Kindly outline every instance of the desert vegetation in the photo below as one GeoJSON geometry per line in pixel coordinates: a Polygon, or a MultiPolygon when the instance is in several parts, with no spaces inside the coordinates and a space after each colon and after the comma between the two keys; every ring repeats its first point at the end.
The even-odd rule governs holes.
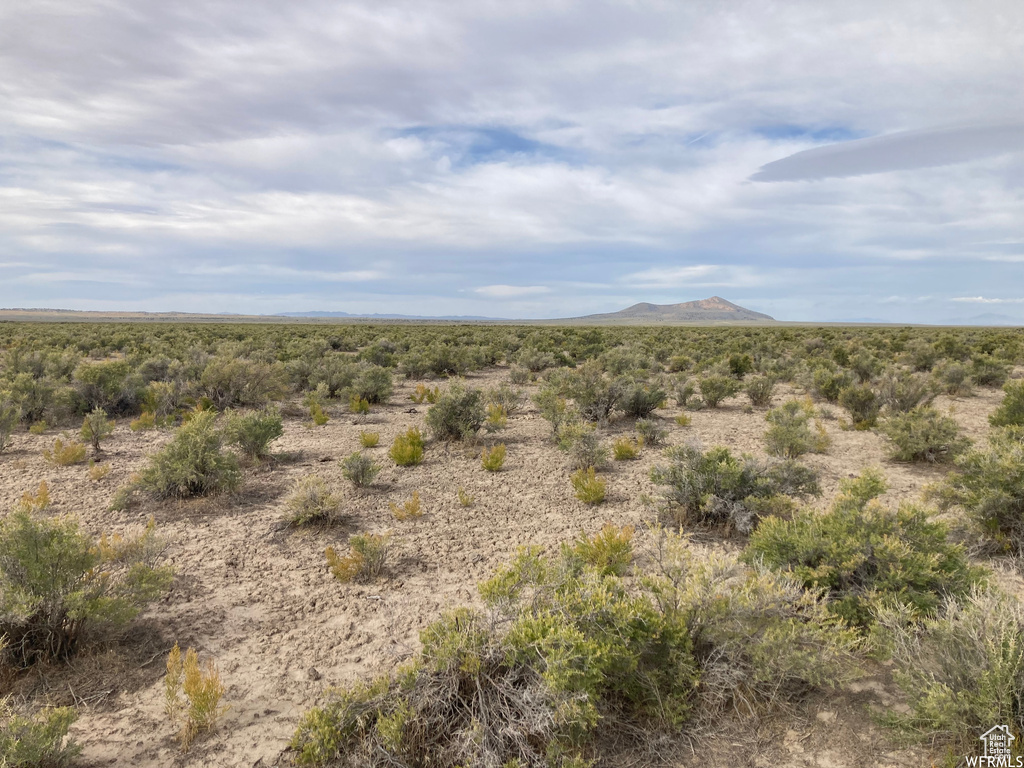
{"type": "Polygon", "coordinates": [[[989,725],[1003,722],[1024,738],[1024,658],[1019,649],[1024,578],[1024,334],[1017,330],[835,327],[692,328],[408,325],[56,324],[0,324],[0,765],[63,765],[100,763],[114,744],[125,764],[521,766],[730,765],[741,761],[797,766],[827,729],[847,753],[893,764],[956,764],[989,725]]]}

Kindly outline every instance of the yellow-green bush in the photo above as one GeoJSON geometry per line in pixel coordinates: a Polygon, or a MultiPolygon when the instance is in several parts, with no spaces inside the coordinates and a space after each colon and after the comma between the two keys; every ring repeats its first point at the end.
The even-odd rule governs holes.
{"type": "Polygon", "coordinates": [[[389,455],[397,466],[411,466],[422,462],[424,444],[420,430],[411,427],[407,432],[396,437],[389,451],[389,455]]]}

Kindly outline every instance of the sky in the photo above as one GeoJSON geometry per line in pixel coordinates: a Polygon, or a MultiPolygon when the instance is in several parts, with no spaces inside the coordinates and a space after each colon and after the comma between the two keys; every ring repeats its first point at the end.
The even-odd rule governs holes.
{"type": "Polygon", "coordinates": [[[637,302],[674,303],[717,295],[785,321],[949,322],[987,316],[1024,324],[1024,4],[1018,0],[753,1],[383,0],[174,0],[0,0],[0,307],[250,313],[314,311],[548,318],[614,311],[637,302]]]}

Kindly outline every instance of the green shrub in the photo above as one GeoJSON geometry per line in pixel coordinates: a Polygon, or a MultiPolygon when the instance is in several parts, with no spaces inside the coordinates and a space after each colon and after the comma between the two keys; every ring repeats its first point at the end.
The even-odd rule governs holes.
{"type": "Polygon", "coordinates": [[[194,411],[189,420],[178,429],[170,442],[149,460],[148,465],[139,473],[135,487],[157,498],[185,498],[234,491],[242,481],[236,458],[222,450],[223,436],[215,427],[216,414],[211,411],[194,411]]]}
{"type": "Polygon", "coordinates": [[[72,740],[66,740],[69,728],[77,718],[76,711],[72,707],[46,708],[32,716],[21,715],[14,710],[8,697],[0,700],[0,764],[6,768],[63,768],[71,764],[81,751],[79,746],[72,740]]]}
{"type": "Polygon", "coordinates": [[[374,432],[362,431],[359,436],[360,445],[364,448],[369,448],[376,447],[379,443],[380,436],[378,432],[374,432]]]}
{"type": "Polygon", "coordinates": [[[564,558],[577,558],[586,564],[595,568],[603,576],[623,576],[633,560],[633,546],[634,528],[630,526],[618,527],[609,523],[603,526],[600,532],[591,537],[581,535],[571,546],[564,545],[564,558]]]}
{"type": "Polygon", "coordinates": [[[788,520],[769,516],[753,533],[743,557],[749,562],[762,562],[765,566],[791,574],[809,589],[826,589],[831,599],[829,609],[852,625],[866,627],[873,623],[876,607],[892,600],[907,604],[918,614],[932,615],[945,596],[966,594],[982,577],[982,571],[970,565],[962,548],[949,542],[945,525],[931,519],[925,510],[908,504],[892,510],[872,501],[886,490],[885,481],[879,473],[868,470],[855,479],[840,482],[840,493],[829,512],[822,514],[812,510],[799,511],[788,520]]]}
{"type": "Polygon", "coordinates": [[[692,379],[686,378],[678,382],[674,391],[674,395],[676,402],[679,407],[687,408],[693,405],[693,399],[697,392],[697,387],[692,379]]]}
{"type": "Polygon", "coordinates": [[[1024,426],[1024,381],[1009,381],[1003,387],[1005,395],[999,406],[989,417],[990,424],[995,427],[1016,426],[1024,426]]]}
{"type": "Polygon", "coordinates": [[[665,391],[646,382],[631,380],[621,384],[621,392],[618,403],[618,408],[627,416],[637,418],[646,418],[665,403],[666,395],[665,391]]]}
{"type": "Polygon", "coordinates": [[[979,386],[999,387],[1005,383],[1009,375],[1009,366],[1004,362],[996,359],[989,355],[982,354],[972,357],[972,380],[979,386]]]}
{"type": "Polygon", "coordinates": [[[132,372],[130,363],[126,359],[101,362],[83,362],[74,370],[73,379],[75,390],[86,410],[91,411],[100,408],[110,414],[121,415],[135,412],[143,395],[144,385],[140,377],[132,372]]]}
{"type": "Polygon", "coordinates": [[[359,452],[355,452],[341,462],[343,470],[343,476],[357,488],[362,488],[370,486],[380,471],[380,467],[368,456],[364,456],[359,452]]]}
{"type": "Polygon", "coordinates": [[[879,429],[890,441],[890,459],[897,461],[949,462],[969,448],[971,441],[961,435],[958,423],[951,417],[943,415],[930,406],[924,406],[906,413],[898,413],[882,419],[879,429]]]}
{"type": "Polygon", "coordinates": [[[340,500],[330,489],[327,483],[320,476],[308,475],[297,480],[290,495],[286,501],[286,507],[290,524],[297,527],[311,524],[318,525],[330,525],[337,521],[339,512],[340,500]]]}
{"type": "Polygon", "coordinates": [[[829,367],[820,367],[812,371],[809,389],[816,398],[832,403],[837,403],[841,393],[844,389],[851,385],[853,377],[848,370],[829,367]]]}
{"type": "Polygon", "coordinates": [[[228,707],[220,703],[226,689],[212,660],[208,658],[205,665],[200,666],[198,655],[194,648],[189,647],[183,658],[179,646],[176,642],[169,654],[166,666],[167,671],[164,682],[165,694],[165,711],[173,723],[179,725],[178,738],[183,752],[187,751],[192,742],[199,733],[212,731],[218,720],[227,712],[228,707]]]}
{"type": "Polygon", "coordinates": [[[745,534],[753,530],[762,514],[772,509],[772,500],[779,496],[799,496],[819,495],[820,491],[814,471],[792,461],[765,463],[746,455],[736,458],[724,446],[704,451],[695,446],[687,445],[666,449],[669,465],[654,467],[651,472],[652,482],[665,487],[660,496],[659,510],[662,518],[675,525],[695,524],[736,530],[745,534]]]}
{"type": "Polygon", "coordinates": [[[606,480],[597,477],[593,466],[584,469],[579,469],[571,475],[570,479],[576,498],[587,504],[598,504],[604,501],[606,493],[606,480]]]}
{"type": "Polygon", "coordinates": [[[371,407],[370,402],[356,394],[352,394],[349,403],[349,409],[352,414],[363,415],[370,413],[371,407]]]}
{"type": "Polygon", "coordinates": [[[728,366],[730,374],[737,379],[741,379],[754,370],[754,363],[750,355],[735,353],[730,356],[728,360],[728,366]]]}
{"type": "Polygon", "coordinates": [[[740,385],[735,379],[725,376],[708,376],[699,380],[698,384],[702,399],[704,404],[711,408],[716,408],[726,399],[735,395],[740,389],[740,385]]]}
{"type": "Polygon", "coordinates": [[[469,388],[459,384],[454,384],[439,397],[437,402],[429,408],[426,417],[426,423],[437,440],[459,440],[472,439],[483,424],[486,418],[481,389],[469,388]]]}
{"type": "Polygon", "coordinates": [[[487,416],[483,426],[488,433],[491,433],[505,429],[508,424],[508,416],[503,406],[491,403],[487,405],[486,411],[487,416]]]}
{"type": "Polygon", "coordinates": [[[636,421],[635,427],[639,442],[644,446],[655,447],[663,445],[668,435],[668,431],[660,426],[658,422],[654,420],[641,418],[636,421]]]}
{"type": "Polygon", "coordinates": [[[991,436],[988,450],[975,449],[957,458],[954,471],[938,486],[929,490],[929,495],[937,499],[942,509],[961,508],[979,527],[982,536],[996,552],[1024,553],[1024,436],[1011,430],[1004,430],[991,436]]]}
{"type": "Polygon", "coordinates": [[[557,435],[559,447],[568,454],[570,467],[576,469],[584,469],[588,467],[601,468],[607,464],[608,456],[608,450],[599,440],[593,425],[578,421],[572,421],[562,425],[557,435]]]}
{"type": "Polygon", "coordinates": [[[42,661],[72,657],[89,633],[98,638],[125,625],[170,584],[171,570],[155,566],[161,547],[155,536],[152,519],[142,535],[127,539],[115,536],[94,541],[79,530],[78,524],[73,518],[50,518],[37,515],[39,505],[24,501],[0,521],[0,577],[4,586],[0,599],[0,636],[8,641],[3,653],[7,663],[20,668],[42,661]]]}
{"type": "Polygon", "coordinates": [[[808,401],[789,400],[780,407],[768,411],[766,417],[769,427],[765,434],[766,449],[770,455],[793,459],[808,453],[825,453],[829,448],[831,441],[820,422],[815,421],[815,429],[810,428],[816,413],[812,403],[808,401]]]}
{"type": "Polygon", "coordinates": [[[638,457],[640,447],[638,442],[627,437],[623,437],[614,441],[613,446],[613,456],[616,461],[628,460],[632,460],[638,457]]]}
{"type": "Polygon", "coordinates": [[[503,444],[497,444],[489,449],[484,447],[481,456],[481,464],[484,469],[492,472],[499,471],[502,469],[506,455],[506,446],[503,444]]]}
{"type": "Polygon", "coordinates": [[[890,370],[881,376],[877,386],[879,403],[892,414],[907,413],[920,407],[928,405],[934,400],[935,394],[933,383],[930,377],[921,373],[910,373],[898,370],[890,370]]]}
{"type": "Polygon", "coordinates": [[[933,374],[938,388],[947,395],[954,396],[968,396],[972,394],[969,368],[960,363],[945,361],[934,369],[933,374]]]}
{"type": "Polygon", "coordinates": [[[396,437],[389,451],[389,455],[397,466],[408,466],[417,465],[422,462],[424,445],[420,430],[411,427],[407,432],[396,437]]]}
{"type": "Polygon", "coordinates": [[[21,416],[21,408],[10,399],[6,398],[0,392],[0,454],[11,446],[11,436],[19,421],[21,416]]]}
{"type": "Polygon", "coordinates": [[[129,429],[133,432],[146,431],[157,427],[156,417],[153,412],[147,410],[142,412],[139,417],[129,422],[129,429]]]}
{"type": "Polygon", "coordinates": [[[390,368],[372,365],[363,369],[355,379],[352,385],[353,394],[371,405],[385,403],[390,399],[393,389],[392,372],[390,368]]]}
{"type": "Polygon", "coordinates": [[[199,378],[198,394],[209,399],[215,408],[222,410],[233,407],[259,408],[283,396],[285,389],[284,377],[281,369],[269,364],[237,357],[218,357],[208,361],[199,378]]]}
{"type": "Polygon", "coordinates": [[[487,404],[501,407],[504,411],[509,418],[522,409],[526,401],[526,397],[522,390],[516,388],[503,381],[498,387],[486,390],[484,397],[487,404]]]}
{"type": "Polygon", "coordinates": [[[770,376],[756,376],[747,380],[744,388],[752,405],[756,407],[768,407],[771,403],[773,396],[776,383],[775,379],[770,376]]]}
{"type": "Polygon", "coordinates": [[[48,463],[57,466],[67,466],[82,463],[86,460],[86,445],[70,439],[65,442],[64,438],[58,437],[51,448],[44,449],[43,458],[48,463]]]}
{"type": "Polygon", "coordinates": [[[228,415],[224,428],[225,443],[236,445],[243,455],[251,459],[261,459],[269,456],[269,444],[283,435],[283,424],[281,414],[275,410],[243,412],[228,415]]]}
{"type": "Polygon", "coordinates": [[[594,732],[619,726],[641,737],[674,731],[691,722],[705,727],[737,704],[763,709],[814,686],[833,687],[852,677],[857,638],[830,618],[818,600],[784,577],[761,570],[749,570],[722,556],[699,562],[675,539],[661,548],[660,569],[631,586],[618,576],[624,557],[620,531],[610,550],[598,544],[597,565],[588,565],[580,554],[591,555],[593,539],[582,548],[565,546],[560,557],[542,558],[537,549],[521,550],[516,559],[479,587],[489,613],[463,608],[452,610],[422,631],[420,657],[394,675],[334,691],[325,704],[305,713],[291,742],[299,765],[381,768],[397,764],[449,767],[475,765],[533,768],[583,768],[582,752],[601,758],[594,732]]]}
{"type": "Polygon", "coordinates": [[[916,626],[897,610],[882,612],[879,620],[886,630],[894,664],[894,678],[909,702],[909,712],[890,710],[881,714],[883,721],[903,734],[922,741],[946,746],[953,755],[973,754],[977,748],[978,736],[996,724],[1005,725],[1019,738],[1024,731],[1024,610],[1017,601],[993,591],[977,591],[958,600],[946,600],[936,615],[916,626]]]}
{"type": "Polygon", "coordinates": [[[391,546],[390,535],[374,533],[352,535],[349,540],[350,552],[345,555],[338,555],[332,547],[325,549],[325,555],[330,571],[335,578],[344,583],[355,582],[367,583],[379,577],[385,569],[391,546]]]}
{"type": "Polygon", "coordinates": [[[578,413],[587,421],[596,422],[605,422],[619,402],[623,392],[623,382],[611,379],[603,372],[595,361],[590,361],[574,370],[566,372],[560,387],[560,394],[572,400],[578,413]]]}
{"type": "Polygon", "coordinates": [[[878,397],[871,387],[866,385],[852,385],[843,389],[839,396],[839,404],[849,412],[855,429],[860,430],[870,429],[876,425],[881,406],[878,397]]]}

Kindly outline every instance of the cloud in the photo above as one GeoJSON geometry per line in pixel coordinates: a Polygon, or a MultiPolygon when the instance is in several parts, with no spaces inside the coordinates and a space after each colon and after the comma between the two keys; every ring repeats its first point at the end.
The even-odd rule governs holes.
{"type": "Polygon", "coordinates": [[[478,287],[473,289],[473,292],[482,296],[493,298],[514,298],[551,293],[551,289],[545,286],[524,286],[502,285],[498,284],[478,287]]]}
{"type": "Polygon", "coordinates": [[[769,182],[811,180],[833,177],[845,177],[948,165],[1016,152],[1024,152],[1024,121],[1007,121],[990,124],[943,127],[906,131],[870,138],[844,142],[802,151],[765,165],[749,178],[753,181],[769,182]]]}
{"type": "Polygon", "coordinates": [[[691,288],[748,287],[762,285],[767,280],[749,268],[726,265],[702,264],[678,267],[656,267],[628,274],[621,278],[621,282],[638,287],[659,288],[691,288]]]}
{"type": "Polygon", "coordinates": [[[183,270],[183,274],[223,277],[248,277],[269,278],[290,281],[355,283],[382,280],[388,277],[387,273],[379,270],[359,270],[337,271],[312,270],[261,264],[252,265],[199,265],[183,270]]]}
{"type": "Polygon", "coordinates": [[[974,297],[955,297],[950,300],[956,302],[969,303],[994,304],[1024,304],[1024,298],[990,298],[979,296],[974,297]]]}

